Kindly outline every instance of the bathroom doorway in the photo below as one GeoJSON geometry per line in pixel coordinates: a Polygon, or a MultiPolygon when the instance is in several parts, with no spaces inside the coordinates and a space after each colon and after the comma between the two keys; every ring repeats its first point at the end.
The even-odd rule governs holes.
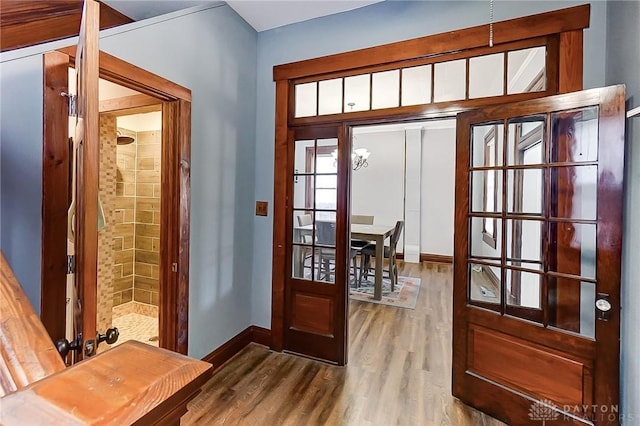
{"type": "MultiPolygon", "coordinates": [[[[159,337],[159,298],[161,198],[162,128],[161,105],[157,104],[153,111],[139,113],[123,110],[101,114],[100,123],[111,127],[105,135],[111,148],[115,147],[115,163],[102,159],[101,167],[115,173],[115,194],[113,207],[110,212],[112,229],[110,235],[111,245],[104,253],[111,253],[111,257],[100,251],[98,255],[100,271],[103,262],[110,262],[104,269],[112,269],[112,284],[109,288],[112,296],[111,324],[98,325],[100,329],[112,327],[118,328],[120,335],[116,345],[132,339],[158,347],[159,337]],[[113,124],[116,130],[113,135],[113,124]]],[[[109,317],[109,312],[105,312],[105,319],[109,317]]]]}
{"type": "MultiPolygon", "coordinates": [[[[80,337],[72,330],[66,330],[67,317],[77,320],[79,307],[84,320],[95,321],[96,339],[101,342],[113,334],[107,330],[129,314],[146,316],[152,324],[139,340],[181,353],[187,354],[188,326],[190,159],[190,126],[191,92],[186,88],[100,51],[99,109],[96,113],[96,133],[99,149],[85,167],[98,190],[98,220],[86,222],[98,228],[96,241],[85,240],[91,247],[85,250],[85,261],[90,262],[91,252],[100,268],[93,277],[84,272],[85,279],[94,287],[95,295],[75,304],[72,299],[75,295],[67,283],[74,282],[73,252],[68,243],[73,222],[68,213],[73,185],[72,160],[74,133],[64,124],[76,106],[67,98],[74,97],[68,67],[74,67],[76,52],[72,47],[44,54],[44,112],[45,126],[43,146],[43,262],[41,319],[54,341],[66,337],[70,343],[80,337]],[[125,116],[136,116],[137,121],[154,118],[156,126],[140,128],[126,122],[125,116]],[[130,169],[118,165],[118,149],[129,154],[120,164],[129,163],[130,169]],[[145,234],[136,240],[136,228],[145,234]],[[108,96],[103,89],[108,86],[113,90],[108,96]]],[[[117,342],[127,341],[126,327],[121,326],[123,333],[117,342]]],[[[100,342],[99,352],[110,346],[100,342]]],[[[140,323],[139,318],[132,317],[132,323],[140,323]]]]}

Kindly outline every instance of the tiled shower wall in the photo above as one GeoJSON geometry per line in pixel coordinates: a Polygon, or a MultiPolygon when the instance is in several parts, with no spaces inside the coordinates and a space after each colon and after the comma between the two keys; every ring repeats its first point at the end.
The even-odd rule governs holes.
{"type": "MultiPolygon", "coordinates": [[[[134,238],[135,222],[135,204],[136,186],[135,182],[136,152],[137,141],[127,145],[117,145],[117,161],[115,227],[113,236],[114,258],[113,278],[114,282],[113,303],[116,306],[133,300],[135,242],[134,238]]],[[[128,130],[119,128],[120,133],[124,136],[136,137],[136,133],[128,130]]],[[[113,168],[113,162],[109,167],[113,168]]]]}
{"type": "Polygon", "coordinates": [[[117,222],[114,235],[114,244],[115,256],[113,306],[132,301],[158,306],[159,294],[160,207],[160,197],[161,131],[134,132],[119,128],[120,134],[135,137],[135,143],[118,146],[117,151],[116,218],[117,222]]]}
{"type": "Polygon", "coordinates": [[[114,283],[112,279],[113,267],[115,260],[114,256],[113,243],[114,226],[116,221],[115,209],[116,193],[116,170],[113,166],[116,161],[116,118],[112,115],[100,114],[100,154],[99,189],[99,199],[104,216],[104,227],[98,230],[98,267],[97,271],[98,283],[97,324],[98,330],[105,330],[112,326],[112,314],[114,283]]]}
{"type": "Polygon", "coordinates": [[[161,180],[160,172],[161,158],[161,131],[156,131],[137,132],[137,160],[136,183],[135,239],[134,296],[135,301],[158,306],[159,288],[160,217],[160,202],[161,180]]]}

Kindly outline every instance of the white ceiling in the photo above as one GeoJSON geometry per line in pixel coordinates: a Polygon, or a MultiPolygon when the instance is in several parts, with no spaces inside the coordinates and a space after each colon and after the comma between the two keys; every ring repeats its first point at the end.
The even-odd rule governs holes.
{"type": "MultiPolygon", "coordinates": [[[[378,2],[383,0],[231,0],[226,2],[245,20],[257,31],[262,31],[290,24],[354,9],[378,2]]],[[[214,6],[223,2],[216,0],[103,0],[106,4],[137,21],[196,6],[210,5],[214,6]]]]}

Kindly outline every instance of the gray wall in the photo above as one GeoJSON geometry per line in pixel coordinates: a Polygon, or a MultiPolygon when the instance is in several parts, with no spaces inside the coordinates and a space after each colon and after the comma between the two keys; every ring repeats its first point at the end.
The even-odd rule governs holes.
{"type": "MultiPolygon", "coordinates": [[[[622,300],[621,373],[622,387],[621,391],[622,409],[625,416],[624,425],[640,425],[640,337],[638,327],[640,320],[640,285],[640,263],[638,259],[640,252],[640,169],[640,116],[627,120],[626,187],[624,231],[622,300]]],[[[627,110],[640,106],[640,37],[638,33],[640,26],[640,1],[609,1],[607,5],[607,51],[606,84],[626,83],[627,93],[627,110]]]]}
{"type": "MultiPolygon", "coordinates": [[[[100,44],[102,50],[191,89],[192,93],[191,236],[189,335],[189,354],[199,359],[250,325],[250,313],[254,185],[257,33],[227,5],[218,7],[193,9],[190,13],[178,12],[102,32],[100,44]]],[[[34,307],[40,305],[40,217],[42,142],[42,73],[32,64],[41,60],[41,52],[73,43],[68,40],[0,56],[2,67],[2,249],[9,251],[13,267],[22,267],[18,256],[23,256],[24,271],[19,275],[34,307]],[[11,148],[19,143],[26,147],[11,157],[5,147],[5,133],[11,136],[11,148]]]]}
{"type": "Polygon", "coordinates": [[[43,106],[42,57],[38,55],[19,60],[0,63],[0,194],[0,247],[22,285],[36,312],[40,313],[40,295],[42,176],[42,112],[43,106]]]}
{"type": "MultiPolygon", "coordinates": [[[[285,63],[398,41],[488,23],[489,2],[469,1],[385,1],[367,7],[270,30],[258,34],[257,105],[256,138],[256,172],[255,195],[257,200],[273,200],[274,129],[275,105],[275,85],[273,81],[273,66],[285,63]]],[[[271,277],[273,217],[270,211],[269,217],[254,217],[252,324],[270,328],[271,314],[271,277]]],[[[594,1],[591,5],[591,27],[585,31],[584,54],[584,83],[586,88],[602,86],[605,80],[606,2],[594,1]]],[[[495,20],[503,20],[582,4],[586,1],[500,1],[495,3],[495,20]]]]}

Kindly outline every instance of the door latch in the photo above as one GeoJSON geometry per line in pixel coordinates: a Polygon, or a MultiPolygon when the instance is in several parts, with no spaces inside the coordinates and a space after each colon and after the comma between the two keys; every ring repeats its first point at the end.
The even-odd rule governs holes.
{"type": "Polygon", "coordinates": [[[608,294],[598,293],[596,297],[595,305],[596,309],[597,319],[607,321],[610,317],[612,306],[608,294]]]}

